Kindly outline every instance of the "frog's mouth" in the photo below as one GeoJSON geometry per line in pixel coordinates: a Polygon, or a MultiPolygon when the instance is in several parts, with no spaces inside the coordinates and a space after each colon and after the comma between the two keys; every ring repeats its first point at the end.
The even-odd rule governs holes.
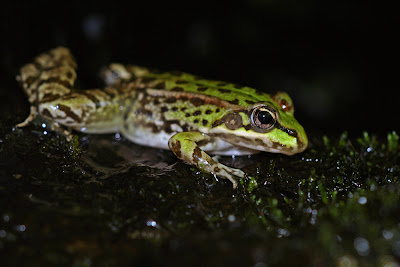
{"type": "MultiPolygon", "coordinates": [[[[223,150],[215,151],[216,154],[225,155],[248,155],[257,153],[262,151],[266,152],[275,153],[281,153],[287,155],[292,155],[304,151],[306,147],[303,142],[301,142],[298,136],[290,136],[295,139],[292,145],[286,145],[279,142],[273,142],[267,138],[263,138],[259,134],[255,132],[253,136],[249,131],[244,131],[242,135],[237,131],[234,133],[228,131],[224,131],[220,129],[219,132],[209,133],[210,136],[225,143],[229,144],[229,149],[223,150]]],[[[226,147],[227,145],[219,147],[226,147]]]]}

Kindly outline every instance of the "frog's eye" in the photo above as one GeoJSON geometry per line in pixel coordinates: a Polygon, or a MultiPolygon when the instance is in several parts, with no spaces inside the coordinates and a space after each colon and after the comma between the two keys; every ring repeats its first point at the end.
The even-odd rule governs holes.
{"type": "Polygon", "coordinates": [[[269,130],[273,128],[276,122],[276,116],[277,118],[276,112],[274,109],[265,105],[259,105],[252,109],[250,118],[252,125],[258,128],[265,130],[269,130]]]}

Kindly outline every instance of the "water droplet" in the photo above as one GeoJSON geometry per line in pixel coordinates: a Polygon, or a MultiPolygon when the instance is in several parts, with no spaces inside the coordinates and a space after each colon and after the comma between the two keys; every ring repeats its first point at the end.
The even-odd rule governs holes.
{"type": "Polygon", "coordinates": [[[387,240],[392,238],[394,235],[395,234],[391,231],[385,230],[382,231],[382,236],[387,240]]]}
{"type": "Polygon", "coordinates": [[[153,220],[148,220],[146,223],[147,226],[156,227],[157,225],[157,223],[153,220]]]}
{"type": "Polygon", "coordinates": [[[367,198],[363,196],[358,199],[359,204],[363,205],[367,203],[367,198]]]}
{"type": "Polygon", "coordinates": [[[370,251],[370,246],[368,240],[365,240],[367,239],[361,237],[357,237],[354,241],[354,246],[357,251],[359,255],[364,256],[368,255],[370,251]]]}
{"type": "Polygon", "coordinates": [[[282,236],[286,236],[286,237],[290,235],[290,233],[287,229],[279,228],[278,231],[279,235],[282,236]]]}
{"type": "Polygon", "coordinates": [[[26,230],[26,226],[24,225],[16,225],[15,227],[16,231],[23,232],[26,230]]]}
{"type": "Polygon", "coordinates": [[[236,219],[235,215],[229,215],[228,218],[229,223],[230,222],[234,222],[236,219]]]}

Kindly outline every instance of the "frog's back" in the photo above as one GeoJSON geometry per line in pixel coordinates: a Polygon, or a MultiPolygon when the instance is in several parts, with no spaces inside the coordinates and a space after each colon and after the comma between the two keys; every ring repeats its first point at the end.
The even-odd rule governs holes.
{"type": "Polygon", "coordinates": [[[270,101],[270,95],[256,90],[256,89],[249,87],[221,81],[211,80],[204,79],[198,76],[183,72],[174,71],[168,72],[161,72],[151,71],[146,68],[134,65],[130,65],[124,66],[120,64],[111,64],[110,67],[111,72],[120,79],[135,83],[137,87],[146,88],[159,89],[168,91],[194,93],[216,98],[227,102],[231,104],[243,107],[247,107],[259,102],[270,101]]]}

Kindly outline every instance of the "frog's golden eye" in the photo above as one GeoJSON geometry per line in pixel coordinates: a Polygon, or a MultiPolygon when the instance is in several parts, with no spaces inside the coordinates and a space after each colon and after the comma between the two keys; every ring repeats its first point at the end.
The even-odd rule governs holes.
{"type": "Polygon", "coordinates": [[[273,128],[276,122],[277,118],[276,111],[272,108],[268,106],[264,105],[259,105],[255,107],[251,110],[250,122],[251,120],[252,125],[258,128],[265,130],[269,130],[273,128]]]}

